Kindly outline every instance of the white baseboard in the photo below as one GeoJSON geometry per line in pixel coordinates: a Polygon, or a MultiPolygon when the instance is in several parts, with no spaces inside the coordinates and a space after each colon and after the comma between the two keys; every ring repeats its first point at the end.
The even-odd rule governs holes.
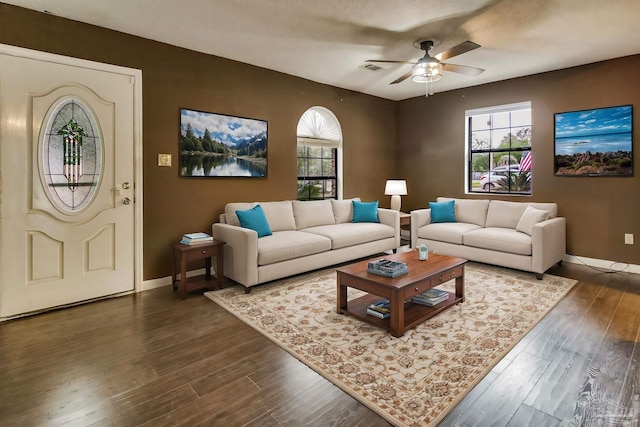
{"type": "MultiPolygon", "coordinates": [[[[630,264],[584,257],[579,257],[567,254],[563,258],[563,262],[586,265],[601,269],[615,271],[622,271],[636,274],[640,274],[640,265],[630,264]]],[[[141,291],[145,291],[171,285],[172,283],[172,278],[169,276],[166,277],[148,280],[143,281],[141,291]]],[[[195,270],[187,271],[187,278],[205,274],[205,268],[195,270]]],[[[180,280],[180,274],[178,274],[176,279],[180,280]]],[[[408,246],[406,250],[410,250],[408,246]]],[[[215,277],[215,272],[213,274],[215,277]]]]}
{"type": "MultiPolygon", "coordinates": [[[[170,276],[165,277],[143,281],[140,291],[145,291],[162,287],[172,285],[172,277],[170,276]]],[[[202,269],[187,271],[187,278],[205,274],[205,270],[203,267],[202,269]]],[[[177,280],[180,280],[180,275],[178,272],[177,276],[177,280]]],[[[215,272],[212,272],[212,276],[215,277],[215,272]]]]}
{"type": "Polygon", "coordinates": [[[608,271],[622,271],[636,274],[640,274],[640,265],[631,264],[622,262],[604,260],[566,254],[562,260],[566,262],[585,265],[608,271]]]}

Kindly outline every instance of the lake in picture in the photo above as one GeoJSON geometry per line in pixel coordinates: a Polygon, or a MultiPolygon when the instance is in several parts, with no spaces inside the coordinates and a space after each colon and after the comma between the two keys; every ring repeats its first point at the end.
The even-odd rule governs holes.
{"type": "Polygon", "coordinates": [[[198,111],[186,109],[181,109],[180,118],[180,157],[181,165],[180,172],[181,176],[222,177],[267,177],[267,136],[268,126],[266,121],[198,111]]]}

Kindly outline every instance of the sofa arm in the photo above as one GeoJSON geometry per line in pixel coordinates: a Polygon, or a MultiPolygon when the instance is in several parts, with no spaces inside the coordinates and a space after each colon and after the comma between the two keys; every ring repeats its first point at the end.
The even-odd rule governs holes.
{"type": "Polygon", "coordinates": [[[214,238],[225,242],[224,251],[224,272],[227,277],[247,287],[258,283],[258,241],[257,232],[253,230],[227,224],[217,223],[212,224],[212,234],[214,238]]]}
{"type": "Polygon", "coordinates": [[[566,219],[562,217],[557,217],[533,225],[532,238],[532,270],[536,273],[541,274],[556,263],[560,262],[566,254],[566,219]]]}
{"type": "Polygon", "coordinates": [[[421,209],[417,210],[410,211],[411,217],[411,247],[414,248],[416,247],[418,236],[418,229],[426,225],[431,223],[430,209],[421,209]]]}
{"type": "Polygon", "coordinates": [[[400,248],[400,219],[399,212],[394,210],[383,208],[378,208],[378,216],[380,223],[387,225],[394,228],[395,248],[400,248]]]}

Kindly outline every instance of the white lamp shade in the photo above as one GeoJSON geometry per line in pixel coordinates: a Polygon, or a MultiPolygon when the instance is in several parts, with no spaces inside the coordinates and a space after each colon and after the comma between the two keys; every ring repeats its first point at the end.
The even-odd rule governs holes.
{"type": "Polygon", "coordinates": [[[400,211],[401,207],[401,195],[407,195],[407,189],[405,180],[387,180],[385,187],[385,195],[391,195],[391,209],[393,210],[400,211]]]}
{"type": "Polygon", "coordinates": [[[385,195],[407,195],[407,188],[405,180],[387,180],[385,188],[385,195]]]}

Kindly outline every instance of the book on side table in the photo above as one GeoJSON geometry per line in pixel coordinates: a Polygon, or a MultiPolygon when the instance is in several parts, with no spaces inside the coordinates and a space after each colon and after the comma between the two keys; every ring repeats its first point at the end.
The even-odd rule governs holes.
{"type": "Polygon", "coordinates": [[[196,233],[188,233],[184,235],[180,243],[187,245],[194,245],[213,242],[213,237],[207,234],[202,232],[196,233]]]}

